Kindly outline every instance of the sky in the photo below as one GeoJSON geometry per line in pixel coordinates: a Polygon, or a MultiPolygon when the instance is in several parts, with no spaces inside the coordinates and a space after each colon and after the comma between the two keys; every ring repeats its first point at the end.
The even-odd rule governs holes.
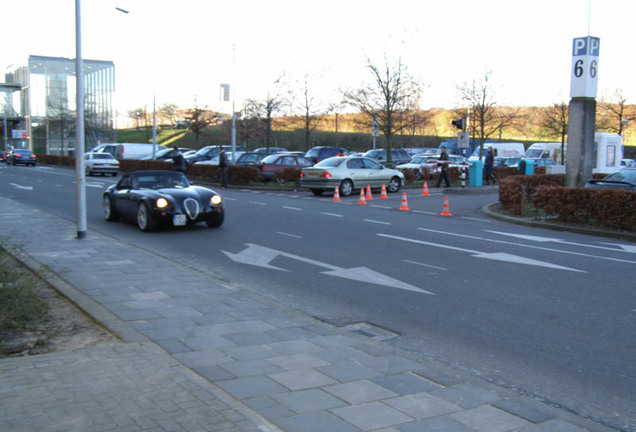
{"type": "MultiPolygon", "coordinates": [[[[379,65],[400,59],[411,74],[425,83],[421,108],[458,108],[463,106],[456,87],[491,74],[497,106],[545,106],[569,101],[573,38],[589,35],[600,38],[598,97],[610,98],[618,88],[630,103],[636,103],[636,49],[632,43],[636,6],[635,0],[455,0],[450,2],[426,0],[323,0],[319,1],[259,0],[224,1],[208,0],[81,0],[83,59],[113,60],[116,70],[115,108],[120,114],[140,106],[152,107],[153,94],[158,106],[171,102],[184,109],[195,106],[231,113],[231,102],[220,102],[220,83],[231,83],[237,111],[245,99],[263,99],[282,90],[275,83],[281,76],[290,87],[307,76],[311,93],[324,102],[337,102],[345,88],[358,88],[371,78],[366,61],[379,65]],[[127,14],[117,11],[116,7],[127,10],[127,14]]],[[[75,0],[23,0],[3,5],[1,68],[5,71],[26,63],[29,55],[76,58],[75,0]]]]}

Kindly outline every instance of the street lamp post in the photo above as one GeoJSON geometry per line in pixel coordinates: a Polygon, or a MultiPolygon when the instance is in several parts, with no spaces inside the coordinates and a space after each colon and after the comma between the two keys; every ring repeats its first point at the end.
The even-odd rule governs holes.
{"type": "Polygon", "coordinates": [[[85,174],[83,165],[84,161],[84,148],[85,144],[84,129],[84,84],[81,33],[81,0],[75,0],[76,12],[76,117],[76,130],[75,159],[77,195],[77,239],[84,239],[87,235],[86,187],[85,182],[85,174]]]}
{"type": "MultiPolygon", "coordinates": [[[[153,145],[152,157],[153,161],[156,157],[157,141],[157,131],[156,108],[156,89],[154,75],[153,77],[153,133],[152,131],[153,145]]],[[[115,7],[116,10],[127,15],[130,14],[130,11],[119,7],[115,7]]],[[[153,67],[153,74],[155,73],[153,67]]],[[[153,34],[154,37],[154,31],[153,34]]]]}

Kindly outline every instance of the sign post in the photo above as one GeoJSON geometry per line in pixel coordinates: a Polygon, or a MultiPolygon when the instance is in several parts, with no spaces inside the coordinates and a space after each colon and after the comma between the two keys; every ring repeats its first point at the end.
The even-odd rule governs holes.
{"type": "Polygon", "coordinates": [[[588,36],[573,39],[571,75],[568,138],[568,146],[566,164],[566,186],[575,187],[582,187],[592,175],[594,156],[594,139],[597,89],[598,85],[598,70],[600,46],[600,38],[588,36]]]}
{"type": "Polygon", "coordinates": [[[374,115],[372,123],[373,146],[374,151],[376,148],[376,139],[379,135],[379,123],[376,115],[374,115]]]}

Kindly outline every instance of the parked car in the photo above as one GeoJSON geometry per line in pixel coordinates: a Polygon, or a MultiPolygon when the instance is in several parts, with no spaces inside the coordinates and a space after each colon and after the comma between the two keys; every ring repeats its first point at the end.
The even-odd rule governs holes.
{"type": "MultiPolygon", "coordinates": [[[[184,156],[185,160],[189,163],[194,163],[207,160],[210,160],[218,156],[218,146],[212,145],[204,147],[193,154],[189,154],[184,156]]],[[[236,146],[236,152],[247,152],[247,148],[240,146],[236,146]]],[[[232,151],[232,146],[222,146],[226,152],[232,151]]]]}
{"type": "Polygon", "coordinates": [[[10,150],[2,150],[4,151],[0,152],[0,161],[7,163],[7,157],[10,152],[10,150]]]}
{"type": "Polygon", "coordinates": [[[321,146],[317,146],[310,149],[305,153],[304,157],[309,160],[313,165],[323,160],[340,154],[348,155],[350,154],[349,150],[339,147],[321,146]]]}
{"type": "Polygon", "coordinates": [[[87,177],[97,173],[104,175],[109,174],[116,176],[119,169],[119,161],[109,153],[88,152],[84,156],[84,167],[87,177]]]}
{"type": "MultiPolygon", "coordinates": [[[[169,148],[162,148],[156,152],[154,160],[171,161],[174,153],[173,147],[169,148]]],[[[178,147],[183,156],[186,152],[192,151],[192,149],[183,147],[178,147]]],[[[152,154],[142,159],[146,160],[153,160],[152,154]]]]}
{"type": "Polygon", "coordinates": [[[424,175],[424,168],[428,168],[430,174],[430,167],[427,165],[431,159],[429,155],[425,155],[424,153],[420,153],[413,156],[409,162],[404,164],[400,164],[396,166],[396,169],[402,170],[403,169],[417,170],[417,178],[422,179],[424,175]]]}
{"type": "Polygon", "coordinates": [[[243,166],[257,166],[261,160],[268,156],[266,153],[246,152],[248,153],[242,153],[236,161],[236,165],[243,166]]]}
{"type": "Polygon", "coordinates": [[[312,164],[309,160],[302,156],[281,154],[272,154],[274,155],[269,155],[262,159],[258,165],[264,177],[269,180],[274,179],[276,172],[282,171],[288,168],[295,168],[300,170],[304,167],[312,166],[312,164]]]}
{"type": "Polygon", "coordinates": [[[387,168],[375,160],[366,157],[348,156],[346,157],[333,157],[320,162],[312,167],[303,168],[300,180],[301,186],[310,189],[314,195],[319,196],[326,190],[335,190],[335,185],[339,187],[340,196],[348,196],[358,189],[364,188],[368,185],[373,189],[380,189],[384,183],[387,192],[396,193],[404,182],[404,174],[397,170],[387,168]]]}
{"type": "Polygon", "coordinates": [[[12,165],[23,164],[27,165],[31,165],[35,166],[37,157],[31,150],[27,149],[13,149],[8,153],[6,163],[12,165]]]}
{"type": "Polygon", "coordinates": [[[551,159],[539,158],[527,158],[525,157],[518,160],[517,167],[519,170],[519,166],[523,163],[527,163],[527,161],[533,161],[535,169],[539,167],[544,167],[557,165],[558,164],[551,159]]]}
{"type": "Polygon", "coordinates": [[[632,190],[636,190],[636,168],[622,168],[608,175],[602,179],[589,179],[585,186],[587,188],[621,189],[632,190]]]}
{"type": "MultiPolygon", "coordinates": [[[[409,162],[411,158],[408,152],[403,149],[391,149],[392,163],[395,165],[404,164],[409,162]]],[[[387,164],[387,149],[374,149],[366,152],[364,156],[375,160],[382,164],[387,164]]]]}
{"type": "Polygon", "coordinates": [[[224,210],[221,196],[213,190],[204,187],[191,185],[185,175],[181,172],[165,170],[152,170],[148,171],[135,171],[127,173],[120,179],[118,183],[109,187],[105,192],[102,199],[102,207],[106,221],[115,221],[122,218],[135,222],[141,231],[155,231],[160,225],[179,226],[189,226],[203,221],[211,228],[222,226],[224,219],[224,210]]]}
{"type": "MultiPolygon", "coordinates": [[[[448,155],[447,168],[461,168],[469,165],[469,163],[463,156],[459,155],[448,155]]],[[[422,166],[428,168],[430,173],[435,173],[441,171],[441,167],[439,165],[439,155],[433,156],[428,155],[427,161],[422,166]]]]}
{"type": "MultiPolygon", "coordinates": [[[[207,160],[196,162],[197,165],[219,165],[219,156],[217,153],[217,156],[209,160],[207,160]]],[[[233,152],[229,151],[225,151],[226,156],[226,160],[228,165],[232,165],[234,160],[233,156],[233,152]]],[[[240,156],[245,153],[237,151],[236,154],[236,159],[240,158],[240,156]]]]}
{"type": "Polygon", "coordinates": [[[267,148],[266,147],[262,148],[258,148],[253,151],[256,153],[264,153],[268,155],[271,154],[281,153],[285,153],[288,151],[287,148],[277,147],[271,147],[267,148]]]}

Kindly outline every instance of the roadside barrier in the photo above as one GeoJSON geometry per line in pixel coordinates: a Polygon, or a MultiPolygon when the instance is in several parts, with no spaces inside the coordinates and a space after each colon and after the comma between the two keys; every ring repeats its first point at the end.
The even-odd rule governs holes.
{"type": "Polygon", "coordinates": [[[406,192],[403,192],[403,196],[401,205],[399,209],[399,210],[408,211],[411,209],[408,207],[407,196],[406,192]]]}
{"type": "Polygon", "coordinates": [[[388,199],[388,197],[385,184],[382,184],[381,194],[380,199],[388,199]]]}
{"type": "Polygon", "coordinates": [[[429,193],[427,183],[428,182],[424,181],[423,186],[423,188],[421,196],[429,196],[429,193]]]}
{"type": "Polygon", "coordinates": [[[339,191],[339,187],[336,185],[335,187],[333,199],[332,201],[335,202],[341,202],[339,191]]]}
{"type": "Polygon", "coordinates": [[[361,188],[360,191],[360,198],[358,204],[361,205],[367,205],[366,201],[365,196],[364,188],[361,188]]]}
{"type": "Polygon", "coordinates": [[[450,209],[448,196],[445,196],[445,200],[443,206],[443,210],[441,214],[443,216],[452,216],[450,212],[450,209]]]}
{"type": "Polygon", "coordinates": [[[366,200],[373,200],[373,198],[371,190],[370,185],[367,185],[366,194],[366,200]]]}

